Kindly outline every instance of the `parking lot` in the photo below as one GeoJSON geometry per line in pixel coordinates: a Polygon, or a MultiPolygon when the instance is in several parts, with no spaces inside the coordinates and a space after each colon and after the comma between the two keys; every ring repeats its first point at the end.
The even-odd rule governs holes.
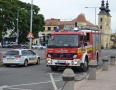
{"type": "MultiPolygon", "coordinates": [[[[53,83],[52,82],[52,78],[51,80],[50,75],[52,76],[55,82],[58,89],[62,87],[63,87],[64,83],[62,80],[62,74],[64,69],[59,70],[55,72],[51,71],[51,69],[50,68],[46,66],[46,60],[44,59],[45,60],[41,60],[40,65],[30,65],[27,67],[18,66],[4,67],[0,67],[0,86],[1,90],[54,90],[54,88],[55,88],[53,83]]],[[[76,76],[79,80],[80,79],[85,76],[87,72],[82,72],[78,70],[79,71],[75,71],[76,76]]],[[[103,50],[102,53],[103,53],[101,58],[104,56],[109,56],[114,52],[116,51],[114,50],[103,50]]],[[[103,64],[102,63],[101,59],[100,59],[98,67],[99,67],[103,64]]]]}

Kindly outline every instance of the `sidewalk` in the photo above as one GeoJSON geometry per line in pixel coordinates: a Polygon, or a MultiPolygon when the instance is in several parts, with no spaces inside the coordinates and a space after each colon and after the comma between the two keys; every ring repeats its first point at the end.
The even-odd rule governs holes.
{"type": "Polygon", "coordinates": [[[96,80],[87,80],[85,79],[81,81],[77,82],[75,82],[74,89],[75,90],[116,90],[116,66],[109,66],[108,69],[110,70],[106,71],[102,71],[102,67],[101,69],[97,70],[96,75],[96,80]]]}

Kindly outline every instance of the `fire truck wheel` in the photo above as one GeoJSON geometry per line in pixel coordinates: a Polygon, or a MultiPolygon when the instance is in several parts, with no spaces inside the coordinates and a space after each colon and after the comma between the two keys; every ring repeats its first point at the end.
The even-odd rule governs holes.
{"type": "Polygon", "coordinates": [[[58,67],[51,67],[52,72],[53,71],[57,71],[58,67]]]}
{"type": "Polygon", "coordinates": [[[81,68],[83,72],[86,72],[88,69],[88,64],[87,59],[86,57],[84,63],[81,64],[81,68]]]}

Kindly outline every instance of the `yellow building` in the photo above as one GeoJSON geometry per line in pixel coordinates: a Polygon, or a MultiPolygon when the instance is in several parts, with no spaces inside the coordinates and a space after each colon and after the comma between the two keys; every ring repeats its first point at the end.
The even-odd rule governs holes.
{"type": "Polygon", "coordinates": [[[111,32],[110,34],[111,30],[110,32],[111,28],[111,16],[109,12],[110,12],[108,2],[107,0],[106,5],[105,7],[104,0],[102,0],[102,5],[101,3],[100,11],[98,15],[98,26],[102,33],[101,38],[101,44],[103,48],[110,48],[111,44],[110,46],[110,42],[111,32]]]}
{"type": "Polygon", "coordinates": [[[110,43],[111,48],[116,47],[116,33],[112,33],[114,34],[111,34],[111,38],[110,43]]]}

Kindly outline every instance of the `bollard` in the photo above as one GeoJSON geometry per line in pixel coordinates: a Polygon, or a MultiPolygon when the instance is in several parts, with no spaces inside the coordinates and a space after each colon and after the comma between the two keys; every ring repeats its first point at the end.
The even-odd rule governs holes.
{"type": "Polygon", "coordinates": [[[74,90],[74,81],[75,75],[72,69],[68,68],[66,69],[65,69],[62,75],[62,78],[64,82],[65,80],[65,86],[61,89],[64,90],[74,90]]]}
{"type": "Polygon", "coordinates": [[[91,69],[89,73],[89,80],[96,80],[96,74],[97,62],[96,60],[91,60],[88,65],[89,65],[90,69],[91,69]]]}
{"type": "Polygon", "coordinates": [[[113,66],[115,65],[115,56],[113,55],[109,56],[111,57],[111,60],[110,65],[113,66]]]}
{"type": "Polygon", "coordinates": [[[106,55],[102,60],[103,62],[102,71],[107,71],[108,69],[108,57],[106,55]]]}

